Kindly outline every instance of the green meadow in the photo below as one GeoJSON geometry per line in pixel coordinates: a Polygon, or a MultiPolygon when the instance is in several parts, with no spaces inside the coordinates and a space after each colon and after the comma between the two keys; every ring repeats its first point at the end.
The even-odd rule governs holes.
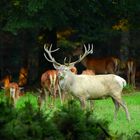
{"type": "MultiPolygon", "coordinates": [[[[95,100],[94,103],[94,107],[92,111],[90,111],[91,116],[94,116],[99,122],[100,124],[100,120],[103,121],[107,122],[107,129],[102,123],[102,126],[111,137],[107,139],[139,139],[140,137],[140,92],[132,92],[134,93],[125,94],[124,93],[122,97],[123,99],[127,105],[131,118],[131,119],[129,122],[126,118],[125,112],[121,106],[116,120],[114,120],[114,105],[111,98],[104,99],[100,100],[95,100]]],[[[35,110],[37,111],[39,110],[37,104],[37,96],[34,95],[36,94],[32,92],[28,92],[18,100],[15,110],[19,110],[19,111],[26,106],[26,103],[30,103],[35,110]]],[[[47,114],[49,119],[53,118],[55,113],[56,114],[58,113],[56,112],[61,112],[61,108],[64,112],[64,108],[68,106],[68,102],[66,102],[62,105],[61,106],[60,101],[58,98],[54,107],[47,107],[42,110],[42,114],[47,114]]],[[[2,101],[6,99],[3,98],[4,93],[2,91],[1,94],[1,98],[0,102],[4,102],[2,101]]],[[[80,105],[78,101],[75,101],[79,108],[80,106],[80,105]]]]}
{"type": "Polygon", "coordinates": [[[95,108],[94,112],[98,119],[99,118],[104,119],[108,121],[109,121],[109,129],[112,134],[118,133],[119,134],[124,133],[128,135],[132,135],[136,133],[136,132],[140,132],[140,92],[138,92],[131,94],[127,95],[123,95],[123,99],[127,105],[131,118],[131,121],[129,122],[127,121],[125,113],[122,107],[120,107],[120,109],[118,113],[117,119],[115,120],[113,119],[114,113],[114,105],[111,98],[109,98],[105,100],[99,100],[95,101],[95,108]]]}

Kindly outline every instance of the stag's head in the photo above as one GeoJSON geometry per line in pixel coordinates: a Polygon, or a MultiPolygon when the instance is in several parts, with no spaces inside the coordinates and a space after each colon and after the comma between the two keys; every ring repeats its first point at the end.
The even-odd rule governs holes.
{"type": "Polygon", "coordinates": [[[58,63],[52,55],[52,53],[57,51],[60,49],[58,48],[54,50],[52,50],[52,45],[49,46],[51,47],[47,47],[45,43],[44,48],[45,52],[49,55],[47,57],[45,53],[44,54],[45,58],[50,62],[53,63],[54,68],[58,70],[58,75],[59,79],[63,78],[67,75],[69,74],[67,73],[72,73],[71,70],[74,66],[76,64],[80,62],[89,54],[93,53],[93,44],[90,45],[89,43],[87,47],[86,46],[84,43],[84,50],[85,48],[84,54],[79,56],[79,59],[73,62],[70,62],[70,59],[68,63],[67,61],[66,63],[67,59],[65,56],[64,63],[65,64],[62,64],[58,63]]]}

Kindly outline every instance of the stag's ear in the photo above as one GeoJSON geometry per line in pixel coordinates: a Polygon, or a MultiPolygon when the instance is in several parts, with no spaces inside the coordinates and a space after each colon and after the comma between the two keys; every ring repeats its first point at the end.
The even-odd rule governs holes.
{"type": "Polygon", "coordinates": [[[54,68],[57,70],[61,69],[60,68],[60,65],[55,64],[53,63],[54,68]]]}
{"type": "Polygon", "coordinates": [[[70,69],[71,69],[76,66],[73,65],[75,64],[72,64],[68,66],[69,68],[70,69]]]}

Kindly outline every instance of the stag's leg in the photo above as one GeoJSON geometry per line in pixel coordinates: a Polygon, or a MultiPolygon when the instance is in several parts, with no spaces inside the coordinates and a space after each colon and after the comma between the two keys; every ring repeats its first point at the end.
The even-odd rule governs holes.
{"type": "MultiPolygon", "coordinates": [[[[59,94],[60,100],[61,101],[61,105],[63,105],[64,98],[63,97],[65,96],[63,95],[63,97],[62,97],[62,93],[61,92],[60,86],[58,86],[58,94],[59,94]]],[[[64,94],[64,93],[63,94],[64,94]]]]}
{"type": "Polygon", "coordinates": [[[127,119],[130,120],[130,117],[127,106],[126,105],[122,100],[121,97],[113,97],[117,102],[120,106],[122,106],[126,114],[127,119]]]}
{"type": "Polygon", "coordinates": [[[93,110],[94,105],[94,101],[92,100],[90,100],[89,103],[90,109],[93,110]]]}
{"type": "Polygon", "coordinates": [[[50,94],[50,107],[54,107],[55,103],[56,96],[55,95],[52,91],[50,94]]]}
{"type": "Polygon", "coordinates": [[[117,114],[119,110],[120,105],[119,104],[116,100],[112,98],[113,102],[115,106],[114,118],[116,121],[117,114]]]}
{"type": "Polygon", "coordinates": [[[86,109],[86,100],[83,98],[79,98],[80,102],[81,105],[83,109],[86,109]]]}
{"type": "Polygon", "coordinates": [[[120,101],[119,103],[124,109],[126,113],[127,119],[130,121],[131,120],[130,115],[128,111],[128,109],[124,101],[120,101]]]}
{"type": "Polygon", "coordinates": [[[66,93],[63,91],[61,91],[62,99],[62,104],[65,102],[66,98],[66,93]]]}
{"type": "MultiPolygon", "coordinates": [[[[49,104],[49,97],[50,95],[51,96],[49,91],[47,90],[49,89],[44,88],[46,89],[43,89],[45,94],[44,95],[43,99],[44,98],[44,105],[41,105],[44,106],[45,105],[46,108],[49,104]]],[[[51,98],[52,97],[50,97],[50,98],[51,98]]]]}

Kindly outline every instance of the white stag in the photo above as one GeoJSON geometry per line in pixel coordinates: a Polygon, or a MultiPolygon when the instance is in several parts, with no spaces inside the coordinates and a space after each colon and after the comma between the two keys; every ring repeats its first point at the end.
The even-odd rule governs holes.
{"type": "Polygon", "coordinates": [[[93,44],[91,45],[89,44],[87,49],[86,45],[84,45],[85,51],[83,55],[81,57],[81,54],[78,60],[71,63],[67,63],[61,64],[56,61],[54,57],[52,57],[51,53],[52,51],[50,46],[49,50],[48,48],[44,46],[44,48],[49,57],[50,58],[47,57],[45,53],[44,54],[45,58],[50,62],[52,62],[54,66],[58,71],[58,75],[60,87],[70,93],[75,97],[78,98],[83,108],[84,107],[86,106],[86,101],[88,100],[92,100],[110,96],[111,97],[113,101],[115,106],[115,110],[114,117],[116,118],[119,107],[122,106],[125,111],[127,119],[130,120],[130,116],[127,107],[123,101],[121,96],[123,88],[126,84],[126,81],[122,78],[119,76],[113,74],[97,75],[91,76],[93,75],[76,75],[71,72],[70,69],[72,67],[83,59],[89,54],[93,53],[93,44]]]}

